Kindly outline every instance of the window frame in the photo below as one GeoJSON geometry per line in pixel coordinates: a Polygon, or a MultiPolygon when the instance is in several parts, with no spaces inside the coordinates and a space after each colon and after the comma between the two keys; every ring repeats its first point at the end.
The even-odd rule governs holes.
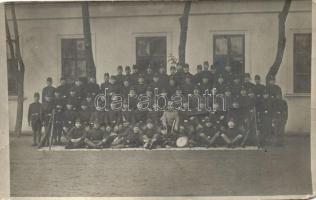
{"type": "MultiPolygon", "coordinates": [[[[10,70],[8,69],[12,66],[8,63],[15,62],[17,65],[18,63],[18,59],[16,57],[12,58],[10,57],[9,59],[8,54],[9,50],[8,41],[9,40],[6,40],[6,46],[7,50],[6,48],[7,55],[6,53],[7,69],[7,73],[8,89],[8,96],[17,96],[18,91],[17,78],[16,74],[14,75],[15,79],[14,81],[16,82],[15,89],[16,90],[9,90],[9,76],[10,70]]],[[[15,40],[11,35],[11,39],[13,44],[13,48],[15,51],[15,40]]],[[[21,46],[20,47],[21,49],[21,46]]]]}
{"type": "Polygon", "coordinates": [[[213,54],[212,57],[213,63],[215,63],[216,49],[216,39],[219,38],[226,38],[228,43],[227,44],[227,55],[226,55],[230,61],[231,51],[231,38],[241,36],[243,45],[243,50],[242,48],[243,53],[242,54],[243,64],[241,74],[245,73],[246,69],[246,37],[247,37],[246,33],[242,32],[235,33],[223,32],[225,33],[219,32],[214,32],[212,35],[212,49],[213,47],[212,54],[213,54]]]}
{"type": "MultiPolygon", "coordinates": [[[[146,56],[139,56],[138,53],[138,48],[137,50],[138,45],[137,43],[140,38],[148,39],[163,38],[165,41],[165,55],[149,55],[149,56],[157,58],[158,57],[164,57],[164,66],[166,71],[167,69],[167,65],[168,65],[167,61],[168,53],[168,36],[166,35],[136,35],[134,40],[135,48],[135,64],[138,64],[138,58],[143,57],[148,57],[146,56]]],[[[156,70],[158,72],[159,69],[153,69],[156,70]]]]}
{"type": "MultiPolygon", "coordinates": [[[[312,34],[309,32],[294,32],[293,34],[293,38],[292,42],[293,48],[292,60],[293,66],[293,74],[292,72],[293,78],[293,84],[292,82],[293,89],[293,93],[299,95],[310,95],[311,93],[311,66],[312,68],[311,60],[310,63],[310,73],[299,73],[297,72],[296,63],[297,48],[296,47],[296,37],[302,35],[307,35],[311,38],[309,39],[312,40],[312,34]],[[310,81],[309,92],[305,91],[300,91],[298,90],[296,85],[297,81],[297,76],[301,76],[299,75],[304,76],[309,76],[310,81]]],[[[310,50],[312,51],[312,46],[310,46],[310,50]]],[[[311,59],[311,55],[310,53],[310,57],[311,59]]],[[[312,44],[310,43],[309,43],[310,45],[312,44]]]]}

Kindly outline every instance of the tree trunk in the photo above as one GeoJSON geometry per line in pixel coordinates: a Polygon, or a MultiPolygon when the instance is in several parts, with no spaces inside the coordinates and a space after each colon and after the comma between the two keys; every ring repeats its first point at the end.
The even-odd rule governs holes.
{"type": "Polygon", "coordinates": [[[289,11],[291,3],[292,0],[285,0],[285,2],[282,10],[279,14],[279,24],[278,45],[277,54],[273,64],[270,68],[268,74],[267,72],[266,80],[267,84],[268,82],[269,77],[274,76],[277,74],[279,69],[282,62],[283,57],[286,43],[285,29],[285,25],[288,13],[289,13],[289,11]]]}
{"type": "Polygon", "coordinates": [[[19,37],[17,21],[15,11],[15,7],[13,2],[11,5],[11,12],[12,16],[14,33],[15,39],[15,55],[18,61],[17,74],[17,94],[18,98],[17,103],[17,111],[15,129],[15,133],[19,136],[21,135],[22,129],[23,116],[24,92],[24,76],[25,68],[21,55],[20,47],[19,42],[19,37]]]}
{"type": "Polygon", "coordinates": [[[96,69],[93,57],[92,44],[91,36],[90,23],[89,6],[87,1],[83,2],[82,3],[82,14],[83,26],[83,30],[84,36],[86,57],[87,67],[87,73],[89,77],[96,77],[96,69]]]}
{"type": "Polygon", "coordinates": [[[191,1],[186,1],[185,4],[183,13],[179,20],[180,22],[180,41],[178,50],[179,56],[179,64],[181,64],[183,66],[185,63],[185,54],[187,37],[188,21],[188,19],[190,11],[191,5],[191,1]]]}

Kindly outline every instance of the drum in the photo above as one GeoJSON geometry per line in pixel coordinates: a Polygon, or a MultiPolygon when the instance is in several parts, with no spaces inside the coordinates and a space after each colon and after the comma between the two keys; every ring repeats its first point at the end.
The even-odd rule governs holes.
{"type": "Polygon", "coordinates": [[[188,144],[189,140],[187,136],[183,136],[179,137],[176,141],[176,143],[177,147],[182,148],[188,146],[188,144]]]}

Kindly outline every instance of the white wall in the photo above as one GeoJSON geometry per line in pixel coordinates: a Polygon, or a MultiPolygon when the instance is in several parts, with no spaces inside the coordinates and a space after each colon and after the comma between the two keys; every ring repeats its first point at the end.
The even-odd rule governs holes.
{"type": "MultiPolygon", "coordinates": [[[[253,75],[258,74],[264,77],[273,62],[276,52],[278,32],[278,11],[282,10],[283,1],[248,1],[218,1],[193,3],[189,20],[188,35],[186,57],[188,63],[192,66],[191,71],[195,73],[195,66],[207,60],[212,64],[212,33],[245,33],[245,69],[253,75]]],[[[93,48],[97,70],[97,80],[101,83],[104,72],[115,73],[117,65],[131,65],[135,63],[135,36],[167,35],[167,53],[177,56],[179,37],[179,17],[183,9],[183,3],[172,2],[167,4],[155,3],[138,3],[134,4],[128,3],[95,3],[90,7],[91,23],[91,29],[93,36],[93,48]]],[[[25,81],[25,108],[24,117],[26,117],[28,104],[32,101],[33,92],[42,90],[47,76],[53,77],[55,86],[61,75],[60,46],[60,39],[67,37],[79,37],[82,33],[81,9],[78,3],[42,4],[21,4],[17,9],[19,29],[22,39],[22,54],[26,66],[25,81]]],[[[292,54],[293,33],[299,31],[311,32],[311,10],[309,1],[294,1],[286,23],[287,44],[283,62],[277,77],[279,83],[286,94],[292,94],[287,98],[289,105],[289,122],[287,127],[288,131],[299,132],[308,132],[310,123],[309,96],[296,97],[293,93],[293,58],[292,54]]],[[[10,101],[10,128],[14,126],[15,112],[15,101],[10,101]]],[[[24,129],[28,131],[25,120],[24,129]]]]}

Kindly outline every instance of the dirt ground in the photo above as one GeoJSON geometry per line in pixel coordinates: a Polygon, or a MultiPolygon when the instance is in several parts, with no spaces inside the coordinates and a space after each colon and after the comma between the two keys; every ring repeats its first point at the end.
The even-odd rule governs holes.
{"type": "Polygon", "coordinates": [[[16,138],[11,138],[10,150],[11,162],[11,196],[18,196],[153,196],[184,196],[260,195],[310,194],[312,192],[310,166],[310,141],[308,137],[287,137],[285,146],[281,148],[274,147],[266,151],[250,150],[218,151],[214,150],[206,151],[106,151],[39,151],[30,145],[32,138],[27,136],[16,138]]]}

